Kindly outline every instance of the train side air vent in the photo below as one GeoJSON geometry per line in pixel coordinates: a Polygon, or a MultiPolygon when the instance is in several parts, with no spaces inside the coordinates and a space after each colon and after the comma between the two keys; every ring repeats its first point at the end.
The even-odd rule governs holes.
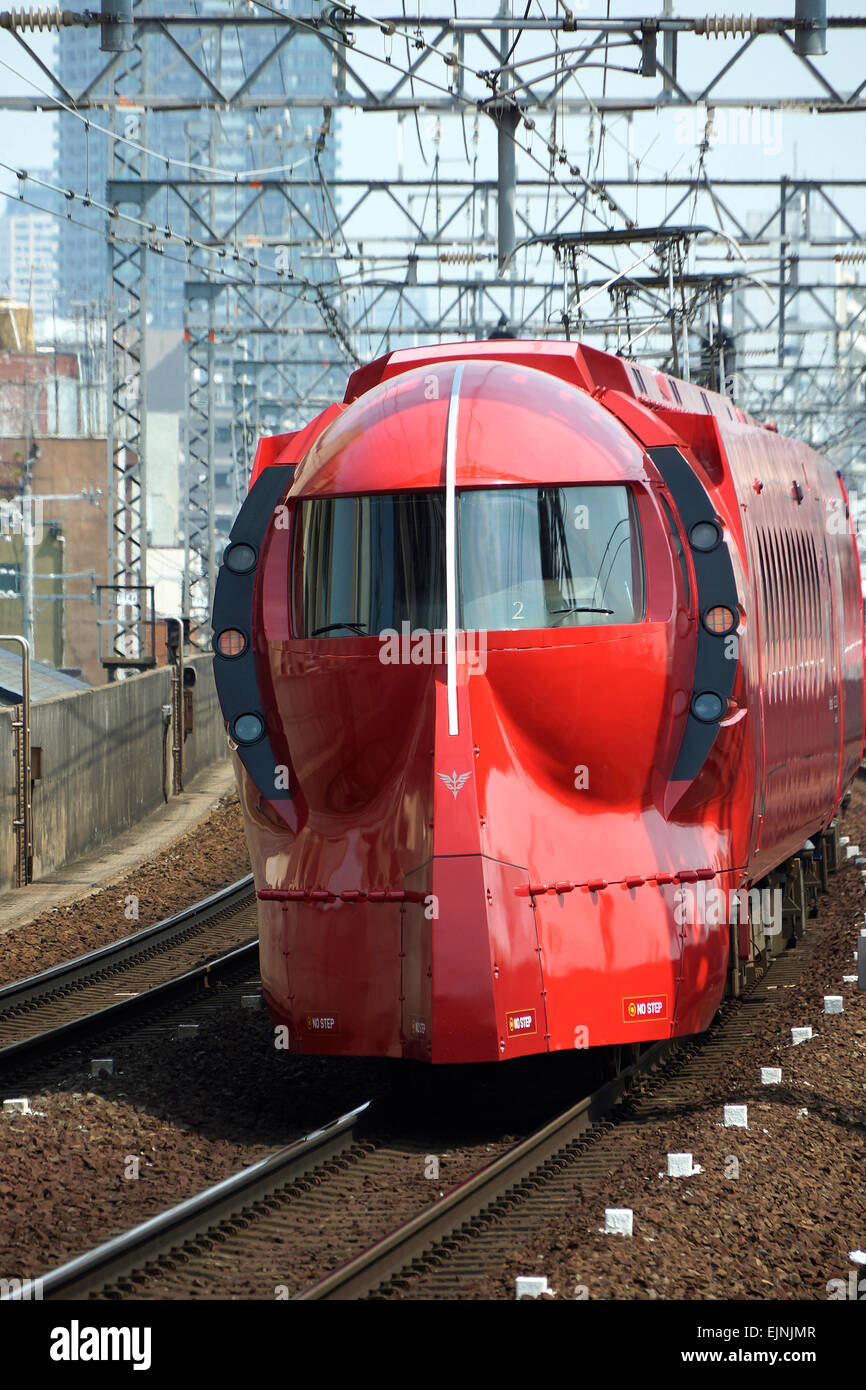
{"type": "Polygon", "coordinates": [[[640,395],[646,395],[647,391],[645,383],[641,372],[636,368],[632,368],[632,376],[636,387],[640,395]]]}

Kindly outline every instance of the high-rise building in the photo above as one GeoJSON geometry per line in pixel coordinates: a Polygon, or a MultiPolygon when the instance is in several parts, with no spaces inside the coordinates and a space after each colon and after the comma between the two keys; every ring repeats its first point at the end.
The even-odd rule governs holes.
{"type": "MultiPolygon", "coordinates": [[[[292,95],[328,97],[332,84],[330,55],[313,34],[294,37],[254,81],[250,91],[264,95],[286,94],[287,107],[262,113],[246,110],[199,113],[195,110],[148,113],[145,126],[136,119],[134,102],[125,128],[154,153],[147,159],[144,176],[154,181],[206,177],[203,170],[187,166],[213,165],[230,180],[247,171],[297,164],[302,177],[314,173],[309,134],[318,129],[321,118],[309,107],[292,112],[292,95]]],[[[234,92],[278,48],[279,27],[227,26],[218,33],[188,30],[188,52],[219,89],[234,92]]],[[[105,201],[111,138],[98,128],[110,126],[110,115],[101,111],[88,122],[71,113],[58,116],[57,167],[53,178],[63,186],[105,201]]],[[[59,296],[64,314],[83,303],[91,306],[107,299],[107,252],[104,237],[71,222],[60,225],[59,296]]],[[[200,272],[201,258],[190,268],[180,244],[148,258],[147,321],[162,329],[182,326],[185,279],[200,272]]],[[[143,73],[147,92],[205,97],[206,87],[163,35],[151,34],[144,41],[143,73]]],[[[60,29],[57,68],[61,82],[73,94],[83,91],[107,64],[109,55],[99,49],[99,27],[60,29]]],[[[260,201],[254,218],[244,220],[238,239],[287,236],[307,218],[273,189],[260,201]]],[[[205,218],[211,209],[218,229],[230,226],[238,192],[230,185],[201,194],[180,190],[205,218]]],[[[159,226],[168,218],[178,233],[188,232],[182,201],[157,192],[148,213],[159,226]]],[[[249,13],[237,0],[202,0],[201,15],[228,18],[235,12],[249,13]]],[[[326,181],[335,171],[335,137],[331,134],[318,162],[326,181]]],[[[146,14],[176,13],[175,0],[145,0],[146,14]]],[[[207,224],[193,212],[188,223],[191,234],[207,240],[207,224]]],[[[281,0],[286,13],[304,10],[303,0],[281,0]]],[[[89,0],[69,0],[68,9],[93,8],[89,0]]],[[[130,60],[120,54],[119,68],[130,60]]]]}
{"type": "MultiPolygon", "coordinates": [[[[58,288],[58,246],[60,223],[51,214],[36,211],[25,204],[17,205],[12,201],[0,219],[0,296],[30,307],[35,318],[55,313],[58,288]]],[[[39,177],[48,178],[49,174],[34,170],[39,177]]]]}
{"type": "MultiPolygon", "coordinates": [[[[331,55],[314,34],[300,33],[281,46],[285,30],[275,25],[223,25],[219,31],[184,29],[184,48],[213,85],[229,94],[249,81],[248,96],[285,96],[285,107],[214,111],[212,93],[164,35],[151,32],[142,39],[141,85],[148,94],[190,97],[187,110],[138,112],[131,83],[121,89],[128,102],[119,129],[148,150],[139,174],[151,183],[150,200],[141,211],[153,223],[204,242],[229,236],[243,255],[260,259],[260,276],[241,263],[236,278],[248,282],[215,295],[211,309],[217,331],[209,413],[214,422],[214,498],[217,536],[226,537],[251,455],[250,440],[260,433],[294,427],[300,402],[329,391],[321,381],[323,362],[329,358],[327,329],[311,295],[293,302],[286,313],[287,296],[252,282],[274,280],[275,265],[318,282],[332,277],[327,229],[331,201],[317,189],[293,189],[294,179],[330,180],[336,169],[336,137],[331,131],[313,156],[332,86],[331,55]],[[297,245],[322,230],[313,258],[304,258],[297,245]],[[295,95],[320,98],[324,105],[291,106],[295,95]],[[271,171],[260,194],[249,188],[261,170],[271,171]],[[196,110],[196,98],[209,100],[209,110],[196,110]],[[165,190],[166,177],[177,182],[177,189],[165,190]]],[[[189,253],[177,239],[146,255],[147,463],[150,490],[183,498],[188,481],[182,465],[184,365],[181,343],[189,306],[184,284],[209,279],[220,260],[199,247],[189,253]],[[166,396],[164,359],[176,374],[166,396]],[[181,439],[176,458],[167,454],[176,435],[181,439]],[[175,335],[173,352],[164,335],[175,335]]],[[[110,113],[96,111],[89,122],[65,111],[58,116],[56,183],[107,201],[107,179],[129,179],[119,160],[111,161],[110,113]]],[[[104,218],[88,215],[96,230],[60,223],[59,310],[69,316],[84,305],[107,312],[109,260],[104,218]]],[[[59,30],[57,72],[69,93],[106,91],[113,78],[96,80],[111,56],[99,50],[99,28],[59,30]]],[[[154,540],[165,546],[183,542],[183,508],[173,509],[150,500],[147,513],[154,540]]],[[[201,0],[202,17],[249,17],[249,7],[238,0],[201,0]]],[[[141,0],[146,14],[177,14],[176,0],[141,0]]],[[[308,13],[307,0],[277,0],[286,13],[308,13]]],[[[135,55],[118,55],[116,73],[133,68],[135,55]]],[[[93,8],[91,0],[68,0],[77,9],[93,8]]],[[[115,222],[120,235],[134,235],[134,228],[115,222]]]]}

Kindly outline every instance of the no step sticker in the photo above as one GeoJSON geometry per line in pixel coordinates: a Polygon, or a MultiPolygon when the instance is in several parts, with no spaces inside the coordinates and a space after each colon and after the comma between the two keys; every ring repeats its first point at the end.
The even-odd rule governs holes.
{"type": "Polygon", "coordinates": [[[653,995],[627,998],[622,999],[624,1022],[642,1022],[668,1020],[668,995],[653,995]]]}

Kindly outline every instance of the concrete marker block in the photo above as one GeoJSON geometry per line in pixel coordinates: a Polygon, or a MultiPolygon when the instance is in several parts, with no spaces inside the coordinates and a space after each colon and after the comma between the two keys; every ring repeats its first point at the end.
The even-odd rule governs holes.
{"type": "Polygon", "coordinates": [[[858,975],[854,974],[855,975],[843,975],[843,983],[849,984],[852,983],[857,983],[858,979],[858,975]]]}
{"type": "Polygon", "coordinates": [[[824,1014],[841,1014],[844,1010],[843,997],[836,995],[824,996],[824,1014]]]}
{"type": "Polygon", "coordinates": [[[262,999],[260,994],[249,994],[241,996],[241,1004],[244,1009],[251,1010],[257,1010],[261,1008],[262,1004],[262,999]]]}
{"type": "Polygon", "coordinates": [[[606,1208],[605,1213],[605,1221],[604,1234],[619,1234],[630,1237],[633,1235],[633,1210],[628,1208],[606,1208]]]}
{"type": "Polygon", "coordinates": [[[113,1074],[114,1070],[114,1062],[113,1058],[92,1058],[90,1064],[90,1075],[94,1077],[104,1074],[109,1075],[113,1074]]]}
{"type": "Polygon", "coordinates": [[[12,1098],[3,1100],[3,1113],[11,1115],[14,1114],[28,1114],[32,1113],[28,1098],[12,1098]]]}
{"type": "Polygon", "coordinates": [[[782,1078],[782,1069],[774,1067],[761,1067],[761,1083],[764,1085],[772,1085],[781,1084],[782,1078]]]}
{"type": "Polygon", "coordinates": [[[792,1045],[798,1045],[813,1038],[813,1034],[811,1026],[804,1026],[800,1027],[791,1027],[792,1039],[792,1045]]]}
{"type": "Polygon", "coordinates": [[[199,1023],[182,1023],[177,1026],[177,1035],[178,1039],[190,1039],[196,1036],[199,1031],[199,1023]]]}
{"type": "Polygon", "coordinates": [[[858,950],[857,954],[858,964],[858,988],[866,992],[866,930],[861,929],[859,936],[858,950]]]}
{"type": "Polygon", "coordinates": [[[695,1170],[693,1166],[693,1155],[689,1153],[668,1153],[666,1157],[668,1177],[691,1177],[695,1170]]]}
{"type": "Polygon", "coordinates": [[[747,1105],[732,1104],[724,1105],[724,1127],[748,1127],[747,1110],[747,1105]]]}
{"type": "Polygon", "coordinates": [[[850,844],[846,846],[846,857],[850,859],[859,855],[860,849],[859,845],[852,845],[850,844]]]}
{"type": "Polygon", "coordinates": [[[517,1276],[515,1281],[516,1287],[515,1295],[518,1300],[524,1297],[537,1298],[545,1293],[551,1292],[548,1285],[547,1276],[517,1276]]]}

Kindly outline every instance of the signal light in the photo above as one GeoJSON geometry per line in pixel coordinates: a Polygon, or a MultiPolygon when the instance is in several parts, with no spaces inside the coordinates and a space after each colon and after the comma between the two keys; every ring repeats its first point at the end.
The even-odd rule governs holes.
{"type": "Polygon", "coordinates": [[[264,721],[259,715],[252,713],[246,713],[235,718],[233,726],[233,737],[237,743],[246,745],[255,743],[264,735],[265,729],[264,721]]]}
{"type": "Polygon", "coordinates": [[[717,605],[704,612],[703,621],[706,630],[715,635],[725,636],[731,633],[737,625],[737,617],[731,609],[723,605],[717,605]]]}
{"type": "Polygon", "coordinates": [[[246,574],[256,567],[257,555],[255,548],[245,543],[235,543],[228,546],[223,555],[223,564],[231,571],[236,574],[246,574]]]}
{"type": "Polygon", "coordinates": [[[711,691],[706,691],[698,694],[693,698],[691,707],[694,717],[704,723],[713,723],[720,719],[727,706],[727,702],[716,693],[711,691]]]}
{"type": "Polygon", "coordinates": [[[241,630],[229,628],[220,632],[216,639],[215,648],[218,653],[225,658],[236,658],[243,655],[247,647],[247,637],[241,630]]]}
{"type": "Polygon", "coordinates": [[[711,551],[719,544],[722,538],[721,529],[715,521],[699,521],[692,526],[689,533],[689,540],[692,548],[703,553],[711,551]]]}

